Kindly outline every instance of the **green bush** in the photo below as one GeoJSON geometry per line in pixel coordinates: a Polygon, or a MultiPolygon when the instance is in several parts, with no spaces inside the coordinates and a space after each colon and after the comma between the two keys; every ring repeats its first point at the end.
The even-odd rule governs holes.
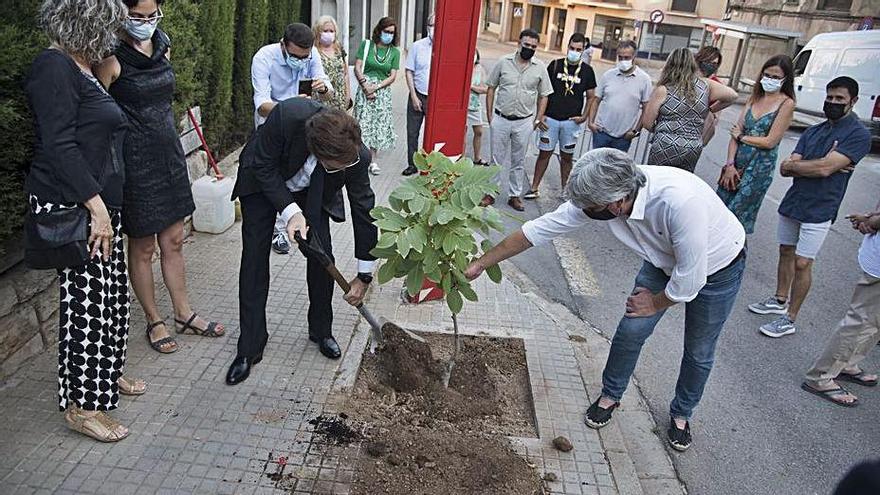
{"type": "Polygon", "coordinates": [[[301,21],[301,0],[268,0],[268,33],[270,41],[279,41],[283,36],[286,26],[292,23],[301,21]]]}
{"type": "Polygon", "coordinates": [[[0,255],[3,251],[3,244],[21,228],[26,203],[23,190],[24,174],[31,158],[33,142],[33,128],[32,119],[22,86],[33,58],[49,44],[36,25],[39,0],[22,0],[12,9],[5,9],[3,22],[0,26],[0,46],[7,47],[0,51],[0,144],[0,229],[0,255]]]}
{"type": "Polygon", "coordinates": [[[216,152],[219,154],[230,148],[231,142],[224,140],[234,128],[232,120],[232,77],[234,61],[235,13],[237,0],[212,0],[201,3],[200,29],[204,56],[204,61],[199,72],[199,77],[205,92],[203,108],[203,121],[207,129],[206,136],[212,148],[218,148],[218,144],[224,143],[216,152]]]}
{"type": "Polygon", "coordinates": [[[267,0],[238,0],[236,28],[235,55],[235,61],[233,71],[233,110],[234,120],[239,140],[243,140],[250,132],[253,127],[253,114],[254,110],[252,85],[251,80],[251,63],[253,55],[267,42],[268,10],[267,0]]]}
{"type": "Polygon", "coordinates": [[[176,77],[176,90],[174,102],[176,121],[180,121],[185,114],[187,108],[201,104],[205,94],[205,88],[199,78],[200,67],[204,61],[203,45],[199,33],[199,25],[200,5],[192,0],[175,0],[164,4],[164,18],[160,27],[168,33],[172,43],[171,58],[176,77]]]}

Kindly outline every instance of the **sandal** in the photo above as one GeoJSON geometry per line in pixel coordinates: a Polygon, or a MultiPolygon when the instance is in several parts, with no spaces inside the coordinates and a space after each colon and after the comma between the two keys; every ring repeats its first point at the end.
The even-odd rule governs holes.
{"type": "Polygon", "coordinates": [[[127,378],[120,376],[117,382],[119,393],[123,395],[135,396],[142,395],[146,392],[147,385],[145,381],[140,379],[132,379],[130,382],[127,378]]]}
{"type": "Polygon", "coordinates": [[[826,390],[821,390],[817,389],[805,382],[800,385],[802,389],[810,393],[818,396],[835,404],[845,407],[853,407],[857,406],[859,402],[857,398],[853,402],[848,402],[836,399],[845,394],[852,395],[845,388],[838,386],[837,388],[826,390]]]}
{"type": "Polygon", "coordinates": [[[83,414],[83,410],[75,406],[70,406],[65,413],[65,420],[71,429],[101,442],[110,443],[119,441],[127,437],[131,433],[126,429],[120,430],[123,426],[115,420],[103,412],[99,412],[94,415],[87,415],[83,414]]]}
{"type": "Polygon", "coordinates": [[[153,329],[160,325],[166,325],[162,319],[148,324],[146,328],[146,337],[150,346],[156,351],[160,353],[172,353],[178,351],[178,344],[172,336],[165,337],[155,341],[152,340],[151,333],[153,329]]]}
{"type": "Polygon", "coordinates": [[[837,380],[840,380],[849,382],[868,387],[873,387],[878,385],[878,378],[870,379],[863,378],[870,373],[860,370],[859,372],[855,373],[849,373],[842,371],[837,375],[837,380]]]}
{"type": "Polygon", "coordinates": [[[217,322],[208,322],[207,328],[201,329],[192,325],[192,322],[199,316],[194,311],[189,320],[185,322],[176,318],[175,319],[175,323],[182,326],[176,328],[177,334],[186,334],[189,329],[195,335],[209,337],[219,337],[224,335],[223,326],[217,322]],[[219,326],[220,331],[217,330],[219,326]]]}

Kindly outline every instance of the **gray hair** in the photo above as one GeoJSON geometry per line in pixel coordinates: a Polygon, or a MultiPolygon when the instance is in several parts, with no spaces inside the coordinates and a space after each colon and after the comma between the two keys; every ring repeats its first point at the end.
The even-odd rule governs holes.
{"type": "Polygon", "coordinates": [[[637,46],[635,42],[631,40],[624,40],[619,42],[617,49],[618,51],[622,49],[631,48],[634,52],[634,53],[638,51],[637,46]]]}
{"type": "Polygon", "coordinates": [[[122,26],[128,15],[128,9],[121,0],[43,0],[39,15],[40,24],[50,40],[69,53],[83,58],[85,62],[92,64],[99,62],[115,48],[118,42],[117,32],[121,30],[122,26]]]}
{"type": "Polygon", "coordinates": [[[631,195],[646,183],[646,177],[633,161],[628,154],[614,148],[600,148],[584,153],[574,166],[565,189],[565,197],[579,208],[586,208],[592,206],[604,206],[631,195]]]}

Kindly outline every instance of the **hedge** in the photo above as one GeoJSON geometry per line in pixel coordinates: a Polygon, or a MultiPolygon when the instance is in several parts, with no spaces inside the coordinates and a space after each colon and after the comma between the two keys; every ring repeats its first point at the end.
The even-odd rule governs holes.
{"type": "MultiPolygon", "coordinates": [[[[160,25],[172,39],[172,61],[178,79],[174,105],[178,120],[184,116],[185,109],[194,105],[202,105],[207,140],[219,155],[238,146],[252,128],[252,89],[250,83],[250,61],[255,51],[264,44],[280,39],[287,24],[300,19],[300,0],[172,0],[164,3],[165,17],[160,25]]],[[[48,43],[36,24],[40,0],[18,0],[16,7],[3,11],[4,20],[0,27],[0,57],[0,184],[0,255],[8,239],[18,236],[26,204],[22,185],[32,152],[33,138],[33,124],[22,86],[32,60],[48,43]]]]}

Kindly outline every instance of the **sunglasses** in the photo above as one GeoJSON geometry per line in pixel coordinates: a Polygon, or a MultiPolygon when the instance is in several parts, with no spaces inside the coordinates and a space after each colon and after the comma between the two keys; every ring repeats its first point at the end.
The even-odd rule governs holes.
{"type": "Polygon", "coordinates": [[[164,17],[164,15],[160,9],[153,14],[149,17],[133,17],[130,15],[126,18],[133,24],[137,26],[141,26],[147,24],[154,24],[164,17]]]}
{"type": "Polygon", "coordinates": [[[322,166],[327,174],[331,174],[339,172],[355,166],[359,164],[360,162],[360,157],[358,157],[355,161],[341,168],[332,169],[328,169],[322,162],[322,166]]]}

